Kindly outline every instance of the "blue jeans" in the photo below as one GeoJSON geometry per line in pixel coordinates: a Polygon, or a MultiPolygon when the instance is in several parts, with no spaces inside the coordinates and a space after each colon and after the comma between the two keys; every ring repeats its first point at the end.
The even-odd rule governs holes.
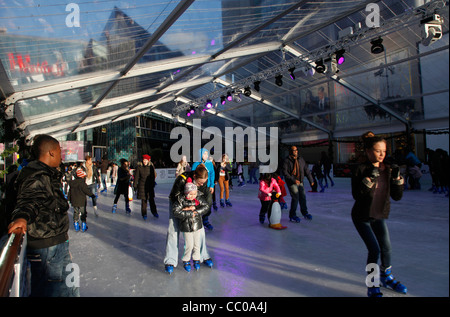
{"type": "Polygon", "coordinates": [[[306,201],[306,197],[304,188],[303,183],[299,185],[293,184],[289,186],[288,187],[289,191],[292,198],[291,205],[289,213],[289,217],[292,218],[296,216],[296,211],[298,202],[300,205],[300,210],[302,215],[304,215],[308,214],[308,211],[306,201]]]}
{"type": "Polygon", "coordinates": [[[107,174],[103,174],[102,172],[101,177],[101,181],[103,185],[103,189],[107,189],[107,185],[106,182],[107,178],[107,174]]]}
{"type": "MultiPolygon", "coordinates": [[[[167,233],[166,248],[166,252],[164,260],[164,265],[172,265],[176,268],[178,261],[179,237],[180,236],[179,223],[179,219],[173,217],[172,204],[169,198],[169,224],[167,233]]],[[[200,247],[200,261],[202,262],[210,258],[206,246],[206,239],[204,227],[198,230],[200,231],[200,238],[201,242],[200,247]]]]}
{"type": "Polygon", "coordinates": [[[391,245],[389,233],[387,225],[385,219],[371,219],[368,221],[359,221],[353,220],[355,227],[362,239],[366,246],[368,250],[368,256],[366,264],[373,263],[377,263],[381,253],[381,267],[387,268],[387,267],[391,266],[391,245]]]}
{"type": "Polygon", "coordinates": [[[66,271],[67,265],[72,263],[69,251],[69,241],[48,248],[38,249],[27,249],[27,258],[31,265],[31,292],[30,296],[35,297],[80,297],[79,287],[73,286],[68,286],[66,283],[66,279],[72,271],[66,271]]]}

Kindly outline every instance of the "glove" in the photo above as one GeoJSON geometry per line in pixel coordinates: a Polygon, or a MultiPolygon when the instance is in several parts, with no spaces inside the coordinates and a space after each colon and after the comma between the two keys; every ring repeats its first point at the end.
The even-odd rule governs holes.
{"type": "Polygon", "coordinates": [[[380,174],[380,173],[378,168],[376,167],[374,167],[371,173],[370,177],[372,181],[372,182],[381,175],[380,174]]]}
{"type": "Polygon", "coordinates": [[[396,164],[392,164],[391,167],[391,175],[392,179],[396,180],[400,178],[400,169],[398,165],[396,164]]]}

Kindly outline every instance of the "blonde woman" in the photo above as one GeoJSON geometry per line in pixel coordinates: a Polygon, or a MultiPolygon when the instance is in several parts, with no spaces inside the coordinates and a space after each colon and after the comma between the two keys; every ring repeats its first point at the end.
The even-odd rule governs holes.
{"type": "Polygon", "coordinates": [[[175,177],[176,177],[182,174],[182,173],[191,171],[191,168],[189,164],[185,155],[184,155],[178,164],[176,170],[175,177]]]}

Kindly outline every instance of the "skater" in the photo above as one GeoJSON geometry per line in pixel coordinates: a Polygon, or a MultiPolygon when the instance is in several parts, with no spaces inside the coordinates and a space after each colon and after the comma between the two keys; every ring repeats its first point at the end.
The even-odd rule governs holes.
{"type": "Polygon", "coordinates": [[[215,172],[214,187],[214,191],[212,194],[212,207],[216,212],[218,209],[216,199],[216,194],[215,187],[217,184],[219,180],[219,165],[221,164],[217,164],[212,156],[210,156],[210,160],[213,164],[215,172]]]}
{"type": "Polygon", "coordinates": [[[142,165],[138,166],[134,174],[134,189],[137,193],[137,199],[141,199],[141,214],[144,220],[148,219],[147,218],[147,201],[149,201],[150,209],[151,213],[155,218],[159,217],[156,206],[155,201],[155,190],[154,192],[155,185],[156,173],[155,168],[151,160],[151,156],[146,154],[142,156],[142,165]]]}
{"type": "Polygon", "coordinates": [[[19,230],[27,234],[27,244],[26,253],[28,258],[34,260],[29,262],[31,274],[30,286],[31,290],[31,297],[37,296],[41,297],[45,296],[64,297],[69,296],[80,297],[79,287],[65,282],[70,273],[66,269],[72,262],[69,250],[69,239],[68,230],[70,221],[67,212],[69,205],[63,194],[61,187],[61,180],[62,174],[55,169],[61,165],[61,151],[60,142],[48,135],[41,134],[35,137],[31,149],[33,160],[25,167],[21,171],[16,180],[17,196],[17,201],[11,216],[12,221],[8,227],[8,235],[19,230]],[[52,254],[58,254],[58,256],[49,256],[52,254]],[[59,277],[57,280],[51,277],[59,277]]]}
{"type": "Polygon", "coordinates": [[[130,184],[131,174],[129,170],[129,163],[126,159],[122,158],[120,161],[121,165],[118,170],[118,178],[115,189],[115,196],[114,203],[112,209],[112,213],[115,213],[117,209],[117,203],[120,197],[120,195],[124,195],[126,213],[129,214],[132,212],[129,206],[129,188],[130,184]]]}
{"type": "Polygon", "coordinates": [[[184,269],[189,273],[191,269],[190,258],[192,257],[195,270],[200,270],[200,250],[202,242],[202,237],[201,233],[202,225],[202,214],[208,212],[209,207],[201,192],[197,190],[197,186],[193,183],[191,178],[187,178],[184,190],[184,195],[179,195],[172,205],[173,213],[173,217],[179,219],[179,224],[180,232],[183,232],[185,243],[184,253],[182,258],[184,269]]]}
{"type": "Polygon", "coordinates": [[[100,166],[101,172],[101,181],[103,185],[103,190],[102,188],[101,193],[107,193],[107,172],[109,164],[109,160],[108,160],[106,155],[102,157],[102,158],[100,166]]]}
{"type": "Polygon", "coordinates": [[[253,181],[253,184],[257,184],[259,183],[257,178],[256,175],[257,172],[259,167],[257,162],[251,162],[249,166],[249,181],[247,181],[247,183],[252,184],[253,181]]]}
{"type": "Polygon", "coordinates": [[[325,181],[325,188],[328,188],[328,182],[327,178],[329,178],[331,183],[332,188],[334,186],[334,182],[330,175],[331,170],[332,166],[332,162],[328,156],[327,155],[325,151],[322,151],[321,154],[320,163],[320,167],[323,168],[323,173],[325,181]]]}
{"type": "Polygon", "coordinates": [[[230,164],[229,159],[227,154],[223,154],[222,159],[218,167],[219,177],[218,181],[220,189],[220,206],[222,207],[229,206],[231,207],[232,205],[229,199],[229,185],[230,173],[232,170],[232,168],[230,164]],[[225,201],[224,198],[224,192],[225,194],[225,201]]]}
{"type": "Polygon", "coordinates": [[[88,185],[86,183],[86,179],[85,179],[87,175],[83,168],[80,167],[76,170],[75,175],[75,179],[69,181],[70,190],[69,191],[69,200],[74,210],[73,217],[73,222],[75,231],[79,232],[80,228],[80,220],[81,222],[81,229],[83,233],[88,229],[87,224],[87,214],[86,207],[87,201],[86,196],[89,196],[94,201],[95,197],[88,185]]]}
{"type": "MultiPolygon", "coordinates": [[[[169,198],[169,223],[167,233],[166,248],[166,252],[164,260],[165,267],[165,271],[170,274],[173,272],[174,267],[176,267],[178,262],[178,257],[179,235],[180,231],[179,220],[173,216],[173,211],[172,206],[178,200],[181,195],[184,195],[184,189],[187,179],[191,178],[193,183],[197,186],[198,191],[202,192],[203,196],[208,204],[208,212],[210,212],[210,206],[212,202],[211,192],[207,186],[208,174],[206,167],[201,163],[194,171],[186,172],[177,177],[172,188],[169,198]]],[[[201,238],[200,257],[200,262],[202,262],[209,267],[213,267],[213,262],[207,250],[205,240],[205,232],[204,227],[200,229],[201,238]]]]}
{"type": "Polygon", "coordinates": [[[311,173],[314,180],[314,185],[312,190],[313,192],[317,192],[317,185],[316,180],[318,181],[318,185],[319,183],[321,189],[320,192],[324,193],[326,185],[325,187],[323,184],[324,177],[326,182],[326,178],[325,178],[321,168],[321,163],[319,162],[320,163],[315,163],[313,166],[311,173]]]}
{"type": "Polygon", "coordinates": [[[288,157],[285,160],[283,166],[283,173],[292,199],[289,214],[289,218],[291,222],[299,223],[301,220],[296,214],[297,204],[300,203],[300,210],[305,219],[311,220],[312,216],[308,212],[304,187],[304,177],[307,177],[312,187],[315,185],[314,181],[311,175],[310,171],[303,158],[298,155],[298,150],[296,146],[291,146],[288,157]]]}
{"type": "Polygon", "coordinates": [[[259,221],[262,225],[264,223],[266,214],[268,214],[268,219],[270,219],[270,215],[272,206],[272,192],[275,191],[278,196],[281,196],[281,190],[276,180],[273,178],[271,173],[265,173],[260,175],[258,198],[259,198],[261,203],[261,207],[259,215],[259,221]]]}
{"type": "Polygon", "coordinates": [[[246,186],[245,185],[245,181],[243,169],[243,165],[240,161],[238,164],[237,162],[237,170],[238,180],[239,182],[238,187],[246,186]]]}
{"type": "MultiPolygon", "coordinates": [[[[200,160],[199,162],[195,162],[192,166],[192,170],[194,170],[201,164],[202,164],[206,167],[208,174],[207,187],[210,193],[209,197],[212,199],[212,194],[214,194],[215,167],[214,167],[212,163],[209,159],[209,153],[207,149],[201,148],[199,151],[200,160]]],[[[212,225],[209,221],[209,216],[211,212],[211,210],[207,213],[208,214],[203,216],[203,224],[205,228],[209,230],[213,230],[213,226],[212,225]]],[[[210,203],[210,207],[211,209],[211,205],[210,203]]]]}
{"type": "MultiPolygon", "coordinates": [[[[380,281],[384,287],[389,287],[398,292],[403,293],[407,293],[407,288],[393,277],[391,270],[391,246],[388,229],[386,222],[390,212],[390,198],[396,201],[402,199],[404,179],[401,177],[399,167],[396,165],[389,166],[384,161],[386,154],[386,141],[370,132],[363,135],[363,143],[367,161],[358,165],[354,172],[351,180],[352,194],[355,201],[352,211],[352,220],[357,231],[368,249],[368,253],[367,264],[377,264],[379,257],[381,258],[380,277],[380,281]]],[[[367,295],[370,297],[382,297],[379,285],[368,285],[368,291],[367,295]]]]}
{"type": "Polygon", "coordinates": [[[281,191],[281,195],[278,200],[280,205],[280,208],[283,209],[288,209],[287,204],[284,198],[287,194],[284,181],[276,172],[275,174],[274,172],[273,177],[277,182],[278,186],[279,186],[281,191]]]}
{"type": "Polygon", "coordinates": [[[85,181],[92,194],[90,196],[92,200],[92,204],[94,211],[94,213],[96,217],[98,216],[97,209],[97,196],[98,198],[97,190],[100,186],[100,180],[99,173],[97,167],[93,162],[91,156],[87,155],[85,159],[84,169],[86,173],[86,176],[85,181]]]}
{"type": "Polygon", "coordinates": [[[183,173],[186,172],[191,171],[191,167],[189,163],[188,164],[187,159],[185,155],[183,155],[180,161],[177,166],[175,174],[175,177],[177,177],[183,173]]]}

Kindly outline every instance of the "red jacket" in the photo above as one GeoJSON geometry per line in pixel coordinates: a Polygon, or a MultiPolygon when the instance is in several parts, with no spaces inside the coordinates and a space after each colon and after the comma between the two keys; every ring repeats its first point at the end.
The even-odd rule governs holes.
{"type": "Polygon", "coordinates": [[[284,184],[285,186],[285,183],[279,175],[277,178],[277,182],[280,188],[281,192],[281,197],[283,197],[287,195],[287,194],[284,184]]]}

